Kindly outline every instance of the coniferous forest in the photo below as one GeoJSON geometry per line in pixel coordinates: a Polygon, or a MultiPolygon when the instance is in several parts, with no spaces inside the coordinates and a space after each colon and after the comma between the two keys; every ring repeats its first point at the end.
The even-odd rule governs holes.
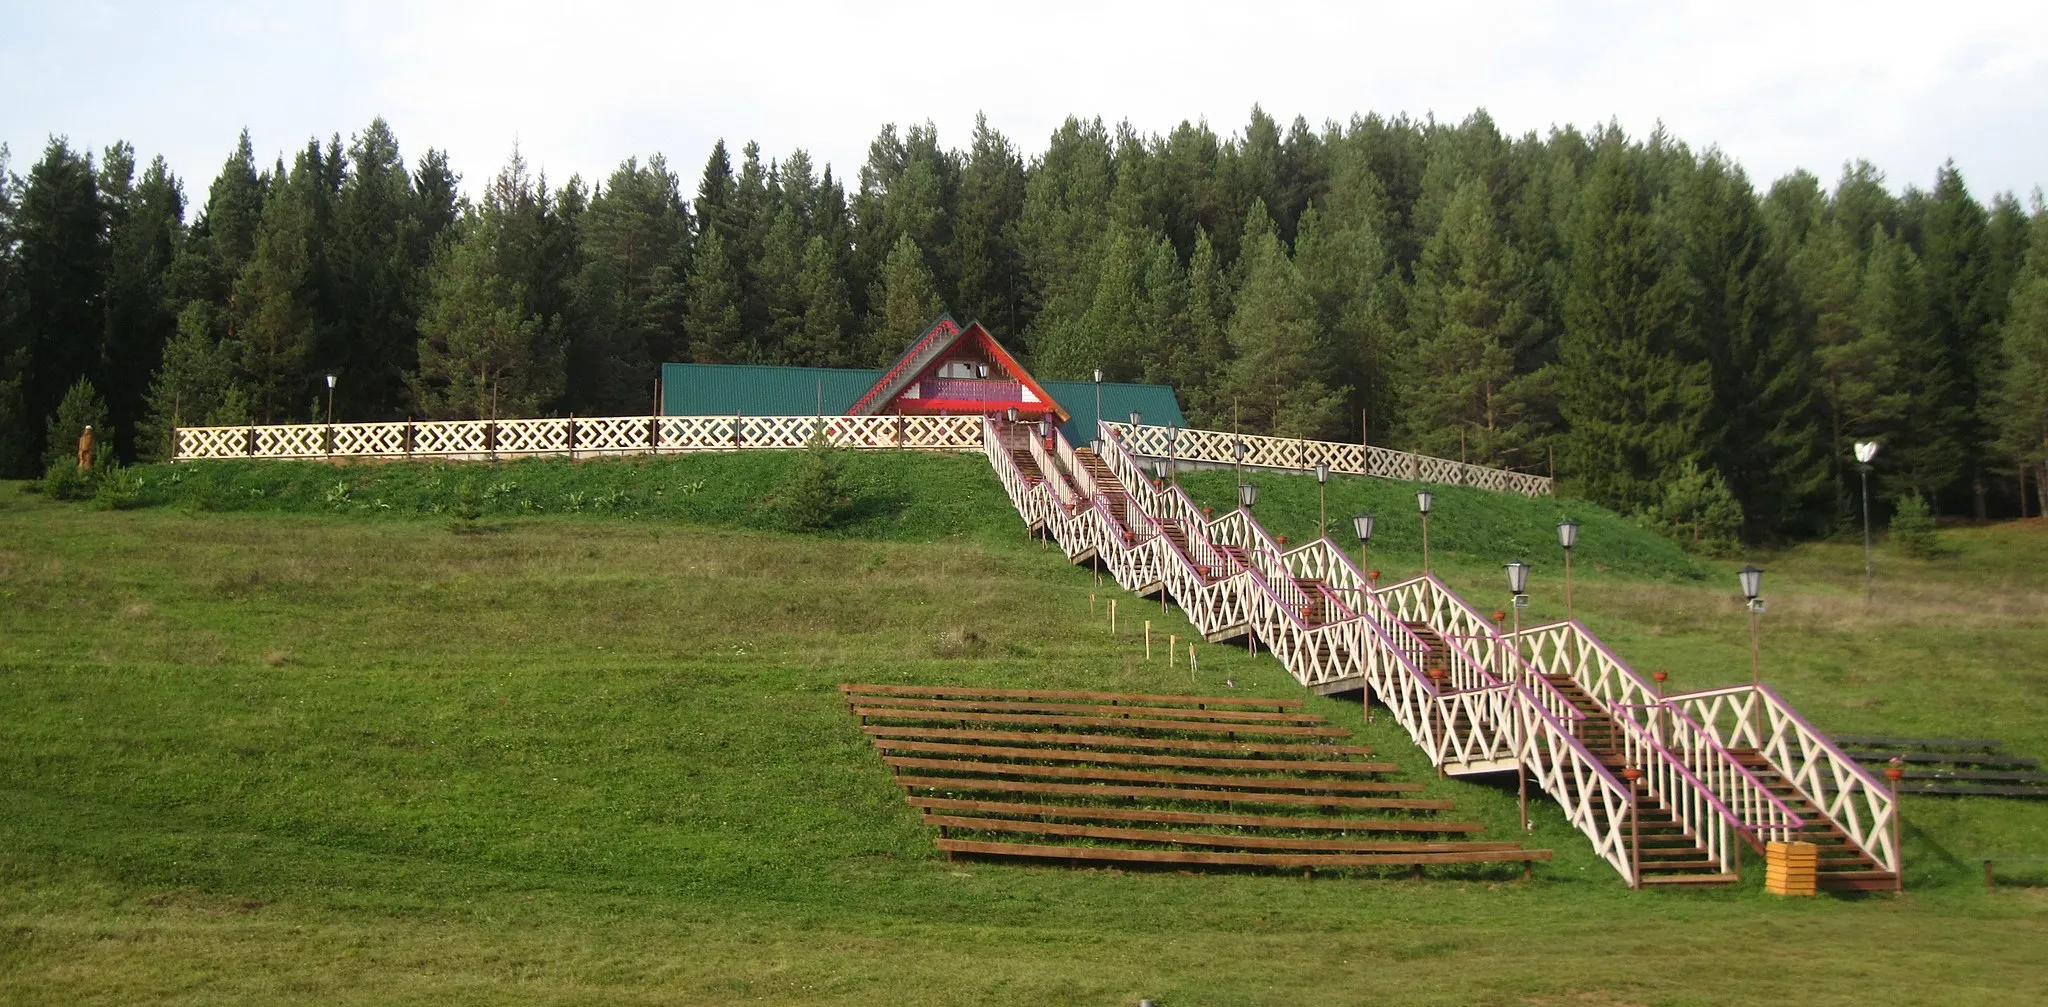
{"type": "Polygon", "coordinates": [[[881,129],[855,179],[837,176],[802,152],[716,145],[693,180],[658,154],[625,159],[607,178],[549,180],[514,151],[495,175],[464,187],[440,150],[407,157],[383,120],[263,164],[245,132],[203,194],[121,142],[95,155],[57,138],[19,175],[0,148],[0,475],[32,476],[68,453],[86,422],[127,461],[162,457],[172,425],[324,420],[327,374],[336,374],[335,420],[648,412],[663,360],[878,367],[942,311],[981,321],[1043,377],[1171,383],[1196,425],[1374,443],[1559,476],[1567,490],[1698,540],[1770,541],[1832,533],[1860,513],[1852,441],[1883,444],[1872,482],[1882,503],[1965,517],[2025,516],[2048,505],[2048,210],[2005,193],[1978,200],[1952,164],[1899,194],[1871,164],[1852,161],[1831,184],[1801,171],[1758,188],[1728,156],[1660,133],[1632,139],[1615,126],[1505,137],[1482,111],[1457,124],[1367,115],[1319,129],[1254,111],[1239,133],[1184,123],[1163,137],[1071,118],[1032,156],[981,120],[964,148],[946,146],[930,126],[881,129]]]}

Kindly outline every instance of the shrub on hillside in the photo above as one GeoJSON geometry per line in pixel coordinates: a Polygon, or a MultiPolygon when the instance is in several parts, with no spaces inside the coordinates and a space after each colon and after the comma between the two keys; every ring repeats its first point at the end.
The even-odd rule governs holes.
{"type": "Polygon", "coordinates": [[[1655,507],[1637,516],[1645,525],[1671,538],[1689,550],[1711,556],[1726,556],[1735,551],[1743,520],[1742,510],[1718,472],[1687,460],[1676,478],[1666,485],[1663,499],[1655,507]]]}
{"type": "Polygon", "coordinates": [[[97,469],[80,471],[77,466],[75,458],[67,456],[50,461],[41,482],[42,491],[51,499],[69,501],[80,501],[92,498],[97,487],[99,473],[97,469]]]}
{"type": "Polygon", "coordinates": [[[777,511],[780,524],[789,531],[812,532],[831,528],[843,521],[851,497],[846,490],[839,453],[822,435],[813,437],[793,468],[779,495],[777,511]]]}
{"type": "Polygon", "coordinates": [[[1936,524],[1927,503],[1918,496],[1909,494],[1901,498],[1889,525],[1890,541],[1901,551],[1910,556],[1926,559],[1938,557],[1943,551],[1936,532],[1936,524]]]}

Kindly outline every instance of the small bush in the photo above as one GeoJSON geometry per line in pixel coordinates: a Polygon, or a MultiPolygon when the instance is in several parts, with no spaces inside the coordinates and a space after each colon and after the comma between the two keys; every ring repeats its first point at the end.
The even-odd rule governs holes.
{"type": "Polygon", "coordinates": [[[1942,554],[1943,550],[1936,533],[1936,524],[1927,503],[1917,495],[1908,495],[1901,498],[1889,525],[1889,534],[1892,544],[1907,555],[1924,559],[1934,558],[1942,554]]]}
{"type": "Polygon", "coordinates": [[[98,473],[97,485],[92,494],[93,506],[103,510],[125,510],[141,506],[142,479],[133,472],[114,463],[98,473]]]}
{"type": "Polygon", "coordinates": [[[781,525],[789,531],[814,532],[836,527],[843,519],[851,500],[845,488],[838,451],[824,437],[813,437],[792,471],[780,494],[778,511],[781,525]]]}
{"type": "Polygon", "coordinates": [[[1710,556],[1726,556],[1735,553],[1743,519],[1742,509],[1717,471],[1687,461],[1676,478],[1666,486],[1664,499],[1655,507],[1637,517],[1645,525],[1671,538],[1689,551],[1710,556]]]}
{"type": "Polygon", "coordinates": [[[96,492],[99,470],[79,470],[73,457],[63,457],[50,462],[42,481],[43,492],[52,499],[67,501],[81,501],[91,499],[96,492]]]}

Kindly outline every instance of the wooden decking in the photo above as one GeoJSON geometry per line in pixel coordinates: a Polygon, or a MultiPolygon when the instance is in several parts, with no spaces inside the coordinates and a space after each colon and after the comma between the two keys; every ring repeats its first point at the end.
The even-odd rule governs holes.
{"type": "Polygon", "coordinates": [[[1393,763],[1364,760],[1371,748],[1340,743],[1349,733],[1305,712],[1298,699],[848,684],[840,686],[849,706],[927,825],[938,831],[936,846],[947,855],[1009,858],[1082,864],[1345,871],[1438,865],[1523,863],[1550,859],[1550,851],[1464,838],[1482,830],[1480,823],[1439,818],[1453,803],[1420,796],[1423,784],[1387,779],[1393,763]]]}

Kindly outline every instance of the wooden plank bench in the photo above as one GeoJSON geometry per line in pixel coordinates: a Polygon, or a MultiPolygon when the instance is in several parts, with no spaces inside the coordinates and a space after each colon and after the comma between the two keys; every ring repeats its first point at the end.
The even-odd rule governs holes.
{"type": "Polygon", "coordinates": [[[1351,746],[1322,743],[1300,744],[1153,738],[1104,734],[986,731],[969,729],[911,726],[863,725],[862,732],[876,738],[940,738],[967,741],[1009,741],[1054,744],[1090,745],[1110,748],[1274,754],[1296,754],[1320,758],[1331,755],[1371,755],[1375,750],[1370,746],[1351,746]]]}
{"type": "Polygon", "coordinates": [[[990,701],[972,701],[858,696],[849,698],[849,702],[858,706],[896,708],[910,710],[997,712],[1019,712],[1092,716],[1107,719],[1153,718],[1184,719],[1193,721],[1325,724],[1327,719],[1319,715],[1261,711],[1236,711],[1172,707],[1122,706],[990,701]]]}
{"type": "Polygon", "coordinates": [[[1195,696],[1084,691],[1060,691],[949,686],[911,686],[855,683],[839,685],[840,692],[851,694],[906,696],[1029,698],[1055,700],[1077,700],[1119,703],[1247,706],[1297,710],[1304,705],[1303,700],[1242,696],[1195,696]]]}
{"type": "Polygon", "coordinates": [[[1867,765],[1880,765],[1896,759],[1905,764],[1943,764],[1993,766],[2032,769],[2039,768],[2039,761],[2033,758],[2000,754],[1942,753],[1915,751],[1892,750],[1888,751],[1851,751],[1843,753],[1858,762],[1867,765]]]}
{"type": "Polygon", "coordinates": [[[1295,817],[1229,814],[1133,808],[988,801],[912,796],[906,797],[906,803],[922,810],[970,811],[985,814],[1015,814],[1076,821],[1121,821],[1307,830],[1426,833],[1431,834],[1471,833],[1483,831],[1484,823],[1444,821],[1432,819],[1371,819],[1328,817],[1295,817]]]}
{"type": "Polygon", "coordinates": [[[940,828],[942,838],[951,838],[950,829],[986,832],[1051,835],[1136,842],[1246,849],[1268,849],[1337,852],[1423,852],[1438,853],[1515,850],[1520,848],[1516,843],[1504,842],[1384,840],[1338,840],[1108,827],[1064,823],[927,814],[922,816],[924,823],[940,828]]]}
{"type": "Polygon", "coordinates": [[[1397,764],[1381,762],[1317,761],[1291,759],[1232,759],[1053,749],[1011,745],[1007,746],[968,745],[937,742],[875,738],[876,747],[886,752],[897,751],[1051,761],[1087,762],[1115,764],[1266,771],[1277,770],[1331,772],[1394,772],[1397,764]]]}
{"type": "Polygon", "coordinates": [[[1832,739],[1839,746],[1845,748],[1884,749],[1921,749],[1943,751],[1995,753],[2002,747],[1998,739],[1924,738],[1874,736],[1836,736],[1832,739]]]}
{"type": "Polygon", "coordinates": [[[1209,786],[1300,791],[1378,793],[1421,792],[1425,787],[1417,783],[1262,776],[1236,776],[1062,766],[1050,766],[970,760],[930,759],[900,756],[884,756],[885,764],[898,769],[974,773],[998,776],[1022,776],[1107,781],[1155,783],[1190,786],[1209,786]]]}
{"type": "Polygon", "coordinates": [[[1229,735],[1242,734],[1277,736],[1346,737],[1350,732],[1340,727],[1257,724],[1209,724],[1197,721],[1122,719],[1044,715],[906,710],[870,707],[854,707],[854,715],[864,718],[962,723],[1041,724],[1051,726],[1132,728],[1229,735]]]}
{"type": "Polygon", "coordinates": [[[1241,853],[1135,849],[1058,845],[1043,845],[940,839],[936,845],[950,855],[958,853],[1040,859],[1248,866],[1311,869],[1370,866],[1529,862],[1551,860],[1550,850],[1516,850],[1437,853],[1348,854],[1340,853],[1241,853]]]}
{"type": "Polygon", "coordinates": [[[1195,790],[1165,787],[1131,787],[1097,784],[1065,784],[962,777],[926,777],[898,776],[895,781],[903,787],[968,792],[998,792],[1052,794],[1101,797],[1135,797],[1156,800],[1188,801],[1241,804],[1302,805],[1315,807],[1426,810],[1446,810],[1454,806],[1451,801],[1434,799],[1337,797],[1320,795],[1218,790],[1195,790]]]}

